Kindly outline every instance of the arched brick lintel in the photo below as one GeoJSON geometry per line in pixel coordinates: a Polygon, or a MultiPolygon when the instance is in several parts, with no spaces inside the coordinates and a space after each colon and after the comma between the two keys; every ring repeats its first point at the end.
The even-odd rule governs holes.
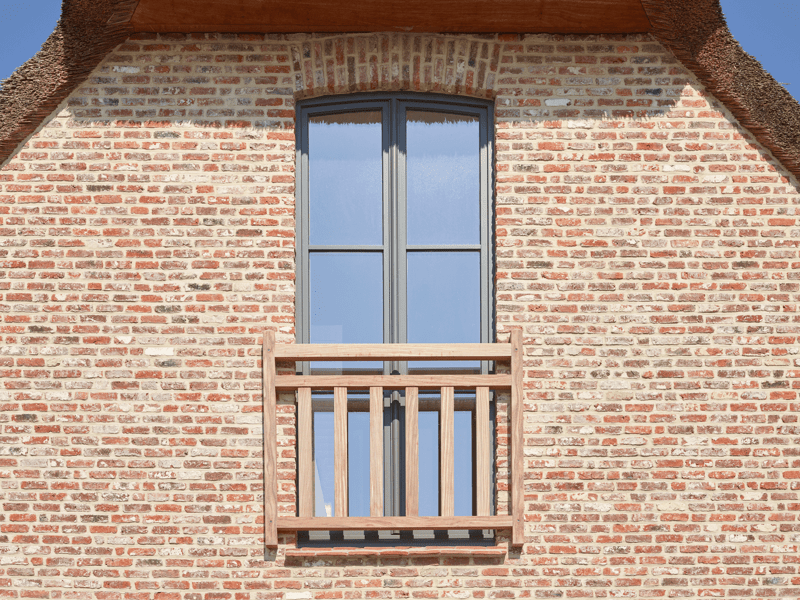
{"type": "Polygon", "coordinates": [[[443,35],[391,33],[387,34],[351,34],[307,37],[292,44],[291,51],[295,97],[299,99],[327,95],[379,91],[410,91],[448,93],[490,99],[494,99],[498,67],[500,62],[502,42],[495,36],[456,37],[443,35]]]}

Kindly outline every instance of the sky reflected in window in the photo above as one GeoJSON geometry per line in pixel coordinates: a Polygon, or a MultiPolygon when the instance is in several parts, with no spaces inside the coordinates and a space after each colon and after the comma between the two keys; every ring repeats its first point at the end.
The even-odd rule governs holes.
{"type": "Polygon", "coordinates": [[[407,235],[409,244],[480,244],[480,165],[479,122],[476,117],[408,110],[407,115],[407,235]]]}
{"type": "Polygon", "coordinates": [[[311,244],[330,245],[342,244],[377,245],[382,244],[382,131],[380,111],[372,111],[313,117],[309,119],[309,190],[310,218],[309,235],[311,244]]]}

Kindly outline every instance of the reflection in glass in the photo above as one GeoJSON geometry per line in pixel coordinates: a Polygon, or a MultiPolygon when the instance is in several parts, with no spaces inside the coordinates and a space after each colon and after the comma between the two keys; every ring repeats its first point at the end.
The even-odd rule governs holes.
{"type": "Polygon", "coordinates": [[[407,243],[412,244],[480,244],[480,187],[479,122],[477,117],[431,112],[408,110],[407,115],[407,243]]]}
{"type": "Polygon", "coordinates": [[[380,111],[352,112],[310,117],[308,126],[309,144],[308,154],[309,166],[309,234],[311,244],[365,244],[378,245],[382,243],[382,128],[380,111]]]}
{"type": "Polygon", "coordinates": [[[472,455],[472,413],[468,411],[454,411],[454,488],[456,492],[454,496],[454,516],[468,516],[473,514],[472,505],[472,455]]]}
{"type": "Polygon", "coordinates": [[[369,431],[369,412],[350,412],[348,416],[348,472],[349,516],[370,516],[370,483],[369,470],[370,454],[369,431]]]}
{"type": "MultiPolygon", "coordinates": [[[[378,252],[314,252],[309,255],[310,313],[310,343],[381,343],[383,339],[383,299],[382,254],[378,252]]],[[[312,369],[323,365],[327,369],[342,370],[342,362],[312,363],[312,369]]],[[[350,362],[348,368],[366,368],[369,364],[350,362]]]]}
{"type": "Polygon", "coordinates": [[[418,504],[420,516],[439,516],[439,425],[438,412],[432,411],[420,411],[418,414],[419,424],[419,499],[418,504]]]}
{"type": "Polygon", "coordinates": [[[318,412],[313,412],[313,455],[315,479],[315,502],[314,516],[331,516],[335,515],[334,494],[334,421],[333,412],[318,412]]]}
{"type": "Polygon", "coordinates": [[[413,343],[474,343],[480,341],[480,268],[478,252],[409,252],[407,256],[408,314],[408,342],[413,343]]]}

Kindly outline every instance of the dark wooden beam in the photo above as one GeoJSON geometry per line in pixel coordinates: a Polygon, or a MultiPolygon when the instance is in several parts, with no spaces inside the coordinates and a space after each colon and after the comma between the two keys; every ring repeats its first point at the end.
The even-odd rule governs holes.
{"type": "Polygon", "coordinates": [[[136,31],[169,32],[344,32],[399,31],[409,32],[626,33],[650,31],[651,27],[640,0],[363,0],[357,2],[337,0],[167,0],[141,0],[130,22],[136,31]]]}

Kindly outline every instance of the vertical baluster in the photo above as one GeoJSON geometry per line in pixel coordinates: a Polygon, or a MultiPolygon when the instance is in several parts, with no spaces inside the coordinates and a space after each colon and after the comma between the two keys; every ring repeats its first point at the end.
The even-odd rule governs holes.
{"type": "Polygon", "coordinates": [[[440,511],[441,516],[454,516],[454,387],[449,387],[441,387],[440,422],[440,511]]]}
{"type": "Polygon", "coordinates": [[[334,387],[334,441],[335,517],[348,517],[348,423],[347,400],[347,388],[341,387],[334,387]]]}
{"type": "Polygon", "coordinates": [[[512,532],[512,545],[520,545],[524,543],[524,520],[523,460],[523,377],[522,360],[523,356],[522,335],[521,330],[512,330],[511,335],[511,344],[512,348],[511,367],[512,381],[510,415],[511,436],[510,441],[511,449],[511,513],[513,517],[512,532]]]}
{"type": "Polygon", "coordinates": [[[419,516],[419,440],[418,417],[418,387],[407,387],[405,391],[406,406],[405,411],[405,426],[406,430],[405,449],[405,485],[406,489],[405,510],[406,516],[419,516]]]}
{"type": "Polygon", "coordinates": [[[488,387],[477,387],[476,392],[476,463],[475,467],[476,479],[476,514],[481,517],[490,515],[491,463],[491,434],[489,410],[490,392],[488,387]]]}
{"type": "Polygon", "coordinates": [[[298,483],[297,488],[299,513],[299,517],[314,517],[314,479],[312,450],[313,436],[313,423],[311,389],[307,387],[298,388],[297,397],[298,423],[297,439],[298,453],[298,483]]]}
{"type": "Polygon", "coordinates": [[[375,517],[383,517],[383,506],[383,426],[383,387],[370,387],[370,516],[375,517]]]}
{"type": "Polygon", "coordinates": [[[264,529],[265,545],[269,547],[277,547],[277,438],[275,378],[276,374],[274,349],[275,343],[275,336],[273,331],[265,331],[263,337],[262,360],[263,380],[262,384],[263,420],[264,493],[264,529]]]}

